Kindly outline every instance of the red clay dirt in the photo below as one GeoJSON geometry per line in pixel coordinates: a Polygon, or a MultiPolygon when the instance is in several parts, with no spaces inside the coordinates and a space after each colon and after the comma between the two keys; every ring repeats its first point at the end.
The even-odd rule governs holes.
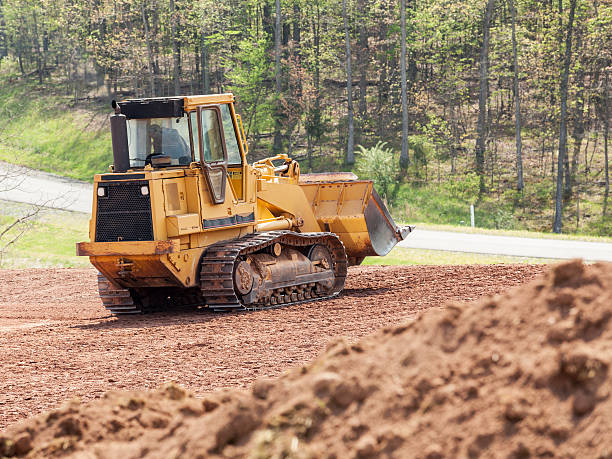
{"type": "MultiPolygon", "coordinates": [[[[0,455],[27,455],[31,457],[166,458],[189,457],[412,457],[432,459],[446,457],[612,457],[612,417],[611,380],[608,373],[612,357],[612,264],[585,265],[576,261],[559,265],[527,285],[471,303],[450,302],[443,308],[434,308],[403,324],[387,327],[355,344],[343,338],[332,341],[323,355],[309,365],[296,368],[277,379],[259,378],[248,391],[235,389],[214,392],[198,399],[172,383],[152,392],[113,392],[91,403],[71,402],[56,410],[16,425],[0,436],[0,455]]],[[[391,285],[412,269],[391,268],[395,276],[391,285]]],[[[366,282],[381,272],[366,267],[366,282]]]]}
{"type": "Polygon", "coordinates": [[[95,269],[0,270],[0,429],[24,418],[59,406],[63,401],[76,397],[85,401],[101,397],[108,390],[126,389],[137,390],[153,389],[169,381],[175,381],[199,395],[221,388],[246,387],[258,378],[279,376],[286,370],[309,362],[322,352],[329,340],[337,336],[345,336],[351,343],[381,328],[403,322],[423,310],[438,307],[448,300],[466,301],[501,292],[511,287],[528,281],[545,268],[538,265],[363,267],[351,268],[345,290],[340,297],[332,300],[266,311],[234,314],[187,310],[171,314],[160,313],[119,320],[106,314],[97,296],[95,269]]]}

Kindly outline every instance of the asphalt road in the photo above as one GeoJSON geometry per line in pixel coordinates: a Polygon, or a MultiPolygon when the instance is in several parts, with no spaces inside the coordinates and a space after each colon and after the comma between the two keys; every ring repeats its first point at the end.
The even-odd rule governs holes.
{"type": "Polygon", "coordinates": [[[90,213],[92,208],[93,188],[92,184],[62,177],[52,174],[9,164],[4,162],[0,162],[0,200],[6,200],[86,213],[90,213]]]}
{"type": "MultiPolygon", "coordinates": [[[[526,238],[425,230],[417,228],[399,246],[411,248],[514,256],[556,259],[582,258],[589,261],[612,261],[612,243],[602,243],[568,240],[526,238]]],[[[69,179],[52,174],[27,169],[0,162],[0,200],[16,201],[90,214],[92,208],[93,184],[69,179]]]]}
{"type": "Polygon", "coordinates": [[[612,243],[604,243],[568,240],[530,238],[502,236],[423,230],[416,228],[400,245],[401,247],[421,249],[428,249],[487,254],[556,259],[567,259],[580,258],[590,261],[612,261],[612,243]]]}

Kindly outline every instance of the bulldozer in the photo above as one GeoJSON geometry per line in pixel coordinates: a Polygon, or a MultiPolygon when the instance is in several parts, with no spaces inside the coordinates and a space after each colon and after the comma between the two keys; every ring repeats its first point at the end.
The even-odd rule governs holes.
{"type": "Polygon", "coordinates": [[[236,112],[233,93],[125,100],[111,103],[115,111],[110,117],[113,159],[109,172],[95,175],[92,215],[89,225],[89,242],[77,242],[77,255],[87,256],[98,271],[99,294],[104,307],[114,315],[141,313],[190,305],[221,311],[265,309],[333,297],[343,291],[348,266],[360,264],[366,256],[384,256],[411,232],[412,226],[397,227],[370,180],[360,180],[352,172],[301,174],[299,163],[282,154],[248,164],[247,159],[248,147],[241,118],[236,112]]]}

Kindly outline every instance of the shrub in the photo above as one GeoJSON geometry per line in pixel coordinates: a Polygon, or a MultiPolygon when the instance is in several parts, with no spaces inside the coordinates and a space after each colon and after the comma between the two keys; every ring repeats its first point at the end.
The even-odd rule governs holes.
{"type": "Polygon", "coordinates": [[[449,194],[464,200],[470,204],[476,203],[479,195],[480,183],[480,179],[477,173],[473,172],[467,172],[462,177],[458,176],[454,179],[447,182],[444,185],[449,194]]]}
{"type": "Polygon", "coordinates": [[[389,202],[391,198],[391,187],[397,182],[397,171],[398,155],[393,152],[391,148],[385,148],[387,142],[378,142],[375,146],[368,148],[358,145],[359,150],[356,165],[357,174],[362,178],[371,179],[380,195],[389,202]]]}

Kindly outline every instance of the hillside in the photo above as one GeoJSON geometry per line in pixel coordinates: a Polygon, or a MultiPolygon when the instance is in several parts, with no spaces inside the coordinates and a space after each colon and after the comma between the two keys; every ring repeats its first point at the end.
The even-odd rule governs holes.
{"type": "MultiPolygon", "coordinates": [[[[90,182],[96,173],[104,172],[112,160],[106,98],[97,94],[94,88],[89,96],[76,101],[62,93],[54,95],[49,87],[41,87],[30,81],[11,80],[8,85],[0,85],[0,159],[6,161],[90,182]]],[[[505,173],[496,178],[496,185],[478,198],[477,180],[474,174],[451,174],[451,162],[441,160],[430,170],[425,170],[431,176],[426,181],[417,171],[400,181],[390,175],[389,192],[387,199],[395,219],[405,222],[456,225],[469,225],[469,204],[475,202],[477,226],[484,228],[541,231],[549,231],[553,215],[553,184],[549,179],[540,175],[536,159],[527,156],[525,175],[528,185],[521,194],[511,188],[513,153],[513,139],[509,137],[500,142],[498,162],[505,173]]],[[[612,232],[612,217],[601,219],[602,205],[599,182],[586,187],[579,203],[574,199],[568,207],[564,232],[608,237],[612,232]],[[576,206],[580,206],[580,221],[576,221],[576,206]]],[[[357,155],[357,165],[353,170],[363,177],[378,179],[387,171],[379,165],[383,162],[381,155],[398,156],[384,146],[369,163],[357,155]]],[[[349,170],[331,154],[329,157],[317,158],[309,169],[307,158],[301,157],[303,171],[349,170]]],[[[455,167],[469,169],[470,158],[467,154],[462,158],[454,158],[455,167]]],[[[251,155],[251,159],[265,155],[266,151],[261,148],[251,155]]],[[[524,145],[535,144],[538,139],[524,138],[524,145]]]]}
{"type": "Polygon", "coordinates": [[[108,105],[105,99],[87,97],[75,100],[66,94],[61,88],[53,84],[38,85],[31,81],[16,80],[4,77],[0,82],[0,160],[81,180],[92,181],[94,173],[104,172],[112,162],[108,116],[108,105]]]}
{"type": "Polygon", "coordinates": [[[283,151],[300,160],[303,170],[355,170],[363,177],[373,178],[397,217],[405,221],[457,224],[469,221],[469,204],[476,205],[476,223],[482,227],[550,231],[557,216],[556,232],[612,235],[612,218],[609,209],[609,129],[612,81],[612,3],[571,0],[541,4],[532,0],[444,0],[424,1],[317,0],[313,5],[299,0],[232,2],[173,0],[170,4],[102,1],[92,5],[82,1],[22,4],[21,0],[5,0],[0,8],[0,158],[84,179],[106,168],[110,158],[109,139],[105,123],[111,98],[171,96],[181,94],[234,92],[249,142],[252,160],[283,151]]]}

